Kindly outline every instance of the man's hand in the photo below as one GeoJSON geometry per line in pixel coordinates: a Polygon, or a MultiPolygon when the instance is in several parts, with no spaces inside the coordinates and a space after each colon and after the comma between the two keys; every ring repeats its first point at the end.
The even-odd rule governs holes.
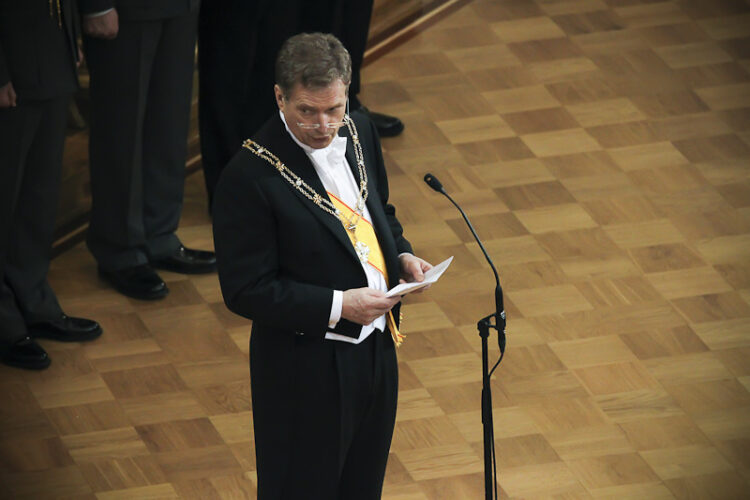
{"type": "MultiPolygon", "coordinates": [[[[399,256],[401,276],[400,283],[415,282],[422,282],[424,279],[424,272],[430,270],[433,266],[424,260],[413,255],[406,253],[399,256]]],[[[430,288],[431,284],[415,291],[412,293],[420,293],[430,288]]]]}
{"type": "Polygon", "coordinates": [[[8,83],[0,88],[0,108],[16,107],[17,103],[17,97],[13,87],[12,82],[8,82],[8,83]]]}
{"type": "Polygon", "coordinates": [[[90,17],[84,16],[83,19],[83,29],[84,33],[92,37],[106,39],[113,39],[117,36],[119,29],[119,19],[116,9],[112,9],[112,10],[103,15],[90,17]]]}
{"type": "Polygon", "coordinates": [[[401,299],[399,296],[393,297],[386,297],[384,292],[369,288],[360,288],[347,290],[343,292],[342,318],[346,319],[361,325],[367,325],[371,323],[376,319],[391,310],[401,299]]]}

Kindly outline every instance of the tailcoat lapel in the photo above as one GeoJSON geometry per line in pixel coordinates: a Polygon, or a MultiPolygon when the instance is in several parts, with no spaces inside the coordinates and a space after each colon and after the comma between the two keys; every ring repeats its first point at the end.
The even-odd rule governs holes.
{"type": "MultiPolygon", "coordinates": [[[[318,193],[322,196],[326,196],[326,191],[311,161],[301,147],[295,143],[285,128],[281,120],[277,115],[275,131],[268,145],[260,144],[274,154],[291,170],[318,193]]],[[[284,180],[291,192],[300,199],[302,203],[331,233],[347,250],[353,259],[359,260],[345,229],[339,219],[322,209],[293,186],[284,180]]]]}

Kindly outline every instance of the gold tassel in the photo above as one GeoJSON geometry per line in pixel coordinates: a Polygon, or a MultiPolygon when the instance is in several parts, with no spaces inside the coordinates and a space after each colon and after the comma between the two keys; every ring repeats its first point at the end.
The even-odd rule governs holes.
{"type": "MultiPolygon", "coordinates": [[[[393,340],[396,347],[400,347],[406,337],[400,333],[391,310],[386,317],[387,326],[391,334],[393,340]]],[[[399,318],[400,322],[403,320],[403,314],[400,312],[399,318]]]]}

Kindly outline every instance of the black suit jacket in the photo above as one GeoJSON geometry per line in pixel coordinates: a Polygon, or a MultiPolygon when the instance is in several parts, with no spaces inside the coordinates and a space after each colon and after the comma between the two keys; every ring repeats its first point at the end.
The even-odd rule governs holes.
{"type": "MultiPolygon", "coordinates": [[[[82,14],[88,14],[100,12],[107,10],[111,8],[116,8],[120,19],[129,20],[148,20],[163,19],[180,16],[197,10],[201,0],[79,0],[82,14]]],[[[219,0],[207,0],[210,1],[221,1],[219,0]]]]}
{"type": "MultiPolygon", "coordinates": [[[[337,218],[324,211],[291,185],[268,163],[243,147],[227,166],[218,185],[214,205],[214,236],[222,290],[228,309],[253,320],[253,334],[291,335],[296,332],[322,339],[327,331],[333,291],[367,286],[367,279],[346,232],[337,218]]],[[[385,259],[390,287],[398,283],[399,273],[398,253],[411,252],[411,246],[404,237],[393,206],[388,203],[388,183],[378,136],[371,122],[365,117],[355,113],[353,117],[360,135],[368,177],[368,209],[385,259]]],[[[279,115],[275,114],[256,135],[255,140],[270,151],[320,194],[325,191],[312,163],[286,131],[279,115]]],[[[359,335],[361,326],[342,318],[333,332],[355,338],[359,335]]],[[[356,165],[351,138],[347,144],[347,158],[350,165],[356,165]]],[[[349,135],[344,126],[341,135],[349,135]]]]}
{"type": "Polygon", "coordinates": [[[79,26],[75,0],[60,0],[61,13],[56,12],[57,0],[53,1],[54,12],[50,13],[50,0],[0,0],[0,88],[11,81],[20,101],[46,99],[60,96],[74,92],[77,87],[77,74],[76,65],[78,58],[76,41],[79,34],[79,26]]]}

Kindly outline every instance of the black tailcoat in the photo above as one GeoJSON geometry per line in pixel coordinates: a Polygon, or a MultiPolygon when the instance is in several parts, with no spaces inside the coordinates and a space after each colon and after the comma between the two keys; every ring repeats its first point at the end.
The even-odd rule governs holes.
{"type": "MultiPolygon", "coordinates": [[[[225,169],[218,185],[214,202],[214,235],[220,282],[225,302],[230,310],[253,321],[251,340],[251,372],[259,484],[284,481],[279,471],[286,471],[285,452],[288,448],[293,418],[301,418],[291,397],[294,381],[295,347],[302,333],[306,342],[339,342],[325,341],[334,290],[367,287],[367,278],[344,228],[338,219],[324,211],[291,185],[271,164],[243,147],[225,169]]],[[[370,120],[354,113],[367,171],[369,196],[367,204],[386,264],[390,287],[399,282],[399,253],[411,251],[411,246],[404,237],[393,206],[388,203],[388,183],[377,133],[370,120]]],[[[312,163],[288,133],[277,112],[255,136],[255,141],[273,153],[319,194],[325,191],[312,163]]],[[[361,326],[341,318],[334,332],[355,338],[359,335],[361,326]]],[[[352,142],[349,138],[346,155],[350,166],[356,166],[352,142]]],[[[349,135],[344,126],[341,135],[349,135]]],[[[393,314],[398,318],[398,305],[393,314]]]]}

